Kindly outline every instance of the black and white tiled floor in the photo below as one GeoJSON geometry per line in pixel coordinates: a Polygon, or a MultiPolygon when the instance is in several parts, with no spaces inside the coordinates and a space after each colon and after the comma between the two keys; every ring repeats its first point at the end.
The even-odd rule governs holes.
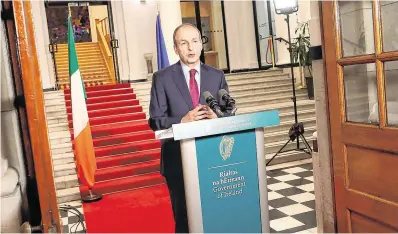
{"type": "Polygon", "coordinates": [[[60,213],[62,221],[63,227],[63,233],[86,233],[86,229],[85,228],[86,224],[84,218],[84,214],[83,210],[82,203],[78,201],[73,201],[75,202],[66,203],[59,205],[60,213]],[[76,208],[79,212],[73,209],[69,208],[72,207],[76,208]]]}
{"type": "MultiPolygon", "coordinates": [[[[308,160],[277,165],[277,169],[273,166],[267,167],[268,196],[270,225],[271,229],[271,233],[307,233],[305,234],[317,233],[316,228],[315,198],[314,191],[313,174],[312,163],[308,160]]],[[[60,205],[60,211],[63,224],[63,233],[87,233],[81,222],[79,222],[79,217],[76,211],[70,209],[67,211],[61,208],[66,208],[70,206],[74,207],[83,215],[81,219],[85,227],[84,215],[81,202],[73,202],[60,205]]]]}
{"type": "Polygon", "coordinates": [[[269,213],[271,232],[274,233],[317,233],[316,229],[317,225],[316,221],[314,188],[312,162],[310,161],[305,164],[289,166],[277,169],[267,169],[268,194],[269,206],[269,213]]]}

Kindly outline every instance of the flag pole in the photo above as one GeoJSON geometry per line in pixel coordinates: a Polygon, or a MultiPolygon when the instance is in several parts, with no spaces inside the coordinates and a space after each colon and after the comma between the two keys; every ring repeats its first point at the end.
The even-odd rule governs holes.
{"type": "Polygon", "coordinates": [[[69,15],[68,20],[68,57],[69,63],[70,85],[73,129],[74,133],[76,163],[77,165],[79,178],[82,183],[87,185],[89,191],[86,195],[81,197],[83,202],[94,202],[102,199],[102,195],[93,193],[93,189],[95,182],[95,172],[97,168],[96,165],[95,154],[88,114],[87,110],[86,99],[87,98],[79,67],[74,38],[74,34],[72,26],[70,6],[68,6],[69,15]]]}

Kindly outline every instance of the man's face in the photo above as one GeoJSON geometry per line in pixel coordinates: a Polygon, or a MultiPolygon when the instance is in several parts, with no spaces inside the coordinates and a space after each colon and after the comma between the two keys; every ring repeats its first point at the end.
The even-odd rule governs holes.
{"type": "Polygon", "coordinates": [[[174,45],[174,49],[176,53],[180,56],[181,61],[187,65],[195,65],[199,62],[202,48],[202,42],[198,30],[190,26],[184,26],[178,30],[175,36],[176,41],[176,45],[174,45]]]}

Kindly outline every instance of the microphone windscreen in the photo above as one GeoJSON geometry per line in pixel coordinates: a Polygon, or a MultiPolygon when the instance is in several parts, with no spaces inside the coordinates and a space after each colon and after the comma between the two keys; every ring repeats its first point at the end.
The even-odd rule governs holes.
{"type": "Polygon", "coordinates": [[[221,88],[218,92],[218,99],[221,100],[222,100],[222,98],[225,94],[229,94],[228,93],[226,90],[222,89],[221,88]]]}
{"type": "Polygon", "coordinates": [[[205,101],[210,97],[212,97],[211,93],[208,91],[206,91],[202,93],[202,96],[205,101]]]}

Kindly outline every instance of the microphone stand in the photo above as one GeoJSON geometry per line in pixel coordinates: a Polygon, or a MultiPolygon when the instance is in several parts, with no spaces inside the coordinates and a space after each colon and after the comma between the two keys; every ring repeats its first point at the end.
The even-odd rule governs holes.
{"type": "Polygon", "coordinates": [[[296,138],[297,140],[296,149],[283,151],[283,152],[294,151],[292,150],[302,151],[311,155],[312,154],[312,150],[310,146],[305,138],[303,134],[304,132],[304,126],[302,122],[298,123],[297,105],[296,101],[295,82],[293,68],[293,59],[291,43],[290,27],[289,14],[286,14],[286,18],[285,21],[287,22],[288,30],[289,49],[290,59],[290,63],[292,82],[293,96],[292,98],[294,106],[294,112],[295,122],[291,127],[289,130],[289,139],[279,150],[266,164],[267,167],[273,159],[287,146],[290,141],[294,142],[296,138]],[[304,148],[300,148],[300,144],[299,139],[300,137],[303,141],[306,147],[304,148]]]}

